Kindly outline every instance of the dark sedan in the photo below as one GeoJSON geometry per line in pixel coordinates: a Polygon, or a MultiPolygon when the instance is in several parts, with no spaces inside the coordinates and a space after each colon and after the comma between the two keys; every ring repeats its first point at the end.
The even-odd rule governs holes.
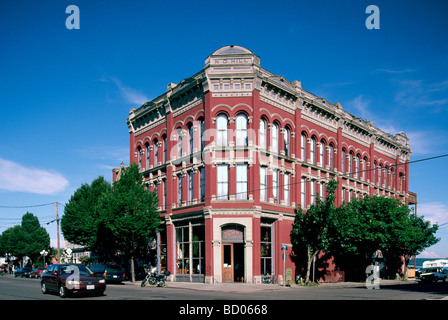
{"type": "Polygon", "coordinates": [[[24,277],[31,277],[32,268],[19,268],[14,274],[15,277],[19,277],[19,276],[23,278],[24,277]]]}
{"type": "Polygon", "coordinates": [[[125,271],[120,265],[110,264],[97,264],[99,265],[94,265],[90,267],[90,271],[91,270],[98,275],[102,275],[108,283],[120,283],[125,280],[125,271]]]}
{"type": "Polygon", "coordinates": [[[106,289],[105,279],[101,276],[95,274],[85,266],[81,264],[55,264],[48,267],[46,272],[42,274],[41,281],[41,291],[45,294],[51,291],[59,293],[60,297],[65,298],[68,294],[83,293],[93,293],[102,295],[106,289]]]}

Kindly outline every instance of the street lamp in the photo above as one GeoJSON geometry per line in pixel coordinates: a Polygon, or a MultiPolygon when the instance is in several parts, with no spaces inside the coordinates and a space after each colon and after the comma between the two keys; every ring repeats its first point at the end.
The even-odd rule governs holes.
{"type": "Polygon", "coordinates": [[[43,250],[39,253],[43,256],[43,267],[45,267],[45,256],[49,253],[47,251],[43,250]]]}

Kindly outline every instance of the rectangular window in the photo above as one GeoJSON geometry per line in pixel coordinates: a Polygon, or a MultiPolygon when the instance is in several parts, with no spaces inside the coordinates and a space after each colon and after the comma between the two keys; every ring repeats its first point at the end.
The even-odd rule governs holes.
{"type": "Polygon", "coordinates": [[[167,182],[165,178],[162,182],[163,193],[162,204],[162,209],[165,210],[166,210],[166,204],[167,206],[166,200],[166,196],[167,184],[166,186],[167,182]]]}
{"type": "Polygon", "coordinates": [[[316,202],[315,203],[316,198],[314,197],[316,197],[315,190],[316,183],[313,179],[311,182],[310,180],[310,192],[311,200],[311,204],[315,204],[316,202]]]}
{"type": "Polygon", "coordinates": [[[260,201],[267,201],[267,167],[262,167],[264,166],[260,167],[260,201]]]}
{"type": "Polygon", "coordinates": [[[150,168],[150,148],[149,144],[147,145],[146,146],[146,170],[149,170],[150,168]]]}
{"type": "Polygon", "coordinates": [[[183,198],[182,197],[183,192],[182,191],[182,174],[178,174],[177,177],[178,182],[177,189],[177,205],[180,206],[182,205],[183,198]]]}
{"type": "Polygon", "coordinates": [[[278,169],[274,169],[273,172],[273,197],[274,203],[278,203],[279,201],[279,171],[278,169]]]}
{"type": "Polygon", "coordinates": [[[278,125],[274,123],[272,126],[271,133],[271,151],[274,152],[278,153],[279,149],[278,140],[279,142],[279,129],[278,125]]]}
{"type": "Polygon", "coordinates": [[[189,148],[188,152],[189,154],[193,153],[194,149],[194,136],[193,127],[192,124],[189,128],[189,148]]]}
{"type": "Polygon", "coordinates": [[[180,158],[182,157],[183,149],[183,140],[182,133],[181,129],[178,129],[178,133],[177,140],[178,138],[177,145],[177,157],[180,158]]]}
{"type": "Polygon", "coordinates": [[[206,168],[202,167],[199,169],[200,177],[200,196],[201,202],[205,201],[205,169],[206,168]]]}
{"type": "Polygon", "coordinates": [[[265,275],[269,274],[269,275],[273,273],[273,262],[272,264],[273,258],[272,229],[272,225],[268,224],[261,224],[261,236],[260,240],[261,254],[260,253],[261,261],[261,274],[265,275]]]}
{"type": "Polygon", "coordinates": [[[192,233],[192,264],[193,262],[192,269],[192,274],[205,274],[205,228],[203,224],[199,225],[191,225],[192,233]]]}
{"type": "Polygon", "coordinates": [[[286,128],[284,132],[284,146],[285,156],[290,156],[290,132],[288,128],[286,128]]]}
{"type": "Polygon", "coordinates": [[[189,274],[189,253],[190,249],[189,236],[189,226],[184,226],[182,227],[176,227],[176,234],[177,268],[177,274],[189,274]]]}
{"type": "Polygon", "coordinates": [[[228,165],[226,164],[219,164],[217,167],[217,199],[220,200],[228,200],[228,165]]]}
{"type": "Polygon", "coordinates": [[[201,152],[204,149],[205,145],[205,124],[204,120],[201,120],[200,123],[201,133],[200,131],[201,143],[201,152]]]}
{"type": "Polygon", "coordinates": [[[193,181],[194,183],[193,177],[193,173],[191,170],[188,175],[189,176],[189,180],[188,197],[188,204],[192,204],[193,202],[194,189],[193,185],[194,187],[193,181]]]}
{"type": "Polygon", "coordinates": [[[333,155],[334,151],[333,152],[333,147],[331,144],[329,147],[329,169],[332,170],[334,169],[333,159],[333,155]]]}
{"type": "Polygon", "coordinates": [[[306,208],[306,178],[301,177],[301,206],[304,208],[306,208]]]}
{"type": "Polygon", "coordinates": [[[323,142],[321,142],[320,145],[319,152],[320,152],[319,156],[319,160],[322,168],[325,168],[325,156],[324,158],[325,151],[325,147],[323,142]]]}
{"type": "Polygon", "coordinates": [[[319,183],[319,189],[320,187],[319,193],[320,193],[319,195],[321,200],[324,201],[325,197],[325,185],[322,181],[322,183],[319,183]]]}
{"type": "Polygon", "coordinates": [[[236,169],[236,177],[237,183],[236,187],[237,191],[236,198],[238,200],[247,200],[248,198],[248,192],[247,194],[248,186],[248,165],[246,164],[237,164],[236,169]]]}
{"type": "Polygon", "coordinates": [[[301,136],[301,157],[302,161],[306,161],[306,137],[303,133],[301,136]]]}
{"type": "Polygon", "coordinates": [[[353,157],[351,153],[349,153],[348,158],[348,174],[349,176],[353,176],[353,157]]]}
{"type": "Polygon", "coordinates": [[[167,140],[165,136],[163,139],[163,163],[166,163],[167,159],[167,140]]]}
{"type": "Polygon", "coordinates": [[[316,142],[314,138],[311,139],[310,148],[310,160],[312,164],[315,164],[315,150],[316,142]]]}
{"type": "Polygon", "coordinates": [[[159,160],[159,146],[158,142],[155,142],[154,145],[154,166],[155,168],[158,164],[159,160]]]}
{"type": "Polygon", "coordinates": [[[285,173],[284,176],[284,197],[285,205],[289,206],[290,204],[290,175],[289,173],[285,173]]]}
{"type": "Polygon", "coordinates": [[[138,166],[139,172],[142,168],[142,150],[140,149],[137,150],[138,158],[138,166]]]}

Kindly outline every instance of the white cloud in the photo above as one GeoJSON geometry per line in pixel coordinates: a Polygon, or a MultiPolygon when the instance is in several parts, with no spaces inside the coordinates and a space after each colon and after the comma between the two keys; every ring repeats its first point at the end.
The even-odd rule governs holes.
{"type": "Polygon", "coordinates": [[[20,164],[0,158],[0,189],[8,191],[36,193],[37,194],[52,194],[63,191],[69,183],[61,174],[44,170],[24,167],[20,164]]]}
{"type": "MultiPolygon", "coordinates": [[[[437,83],[433,83],[428,85],[424,84],[422,80],[402,80],[396,81],[398,88],[395,97],[395,101],[401,105],[406,105],[412,107],[419,107],[423,106],[434,107],[438,107],[443,106],[448,104],[448,97],[447,99],[445,91],[448,91],[448,81],[445,81],[437,83]],[[441,93],[442,96],[435,96],[434,93],[441,93]],[[446,96],[443,96],[444,92],[446,96]]],[[[434,108],[434,112],[438,110],[437,108],[434,108]]]]}
{"type": "Polygon", "coordinates": [[[417,209],[417,216],[424,216],[424,219],[429,221],[433,224],[440,224],[448,222],[448,205],[444,203],[438,202],[430,202],[426,203],[419,203],[417,209]]]}
{"type": "Polygon", "coordinates": [[[116,85],[119,90],[120,93],[124,100],[129,103],[140,106],[149,100],[145,95],[140,92],[125,85],[119,79],[115,77],[108,77],[104,76],[99,80],[101,81],[108,82],[112,82],[116,85]]]}
{"type": "Polygon", "coordinates": [[[379,69],[374,72],[377,72],[382,73],[395,74],[412,73],[416,71],[416,69],[412,69],[408,68],[404,69],[394,69],[382,68],[384,69],[379,69]]]}
{"type": "Polygon", "coordinates": [[[379,113],[374,113],[369,109],[371,109],[370,104],[370,99],[366,98],[361,94],[356,97],[352,100],[346,103],[348,109],[352,110],[355,116],[363,118],[363,119],[373,121],[375,126],[387,133],[395,134],[398,132],[395,127],[391,124],[391,120],[381,118],[376,115],[379,113]]]}
{"type": "MultiPolygon", "coordinates": [[[[405,133],[410,141],[410,146],[412,150],[413,154],[429,154],[435,152],[443,144],[441,141],[434,139],[427,139],[437,133],[429,131],[410,131],[405,133]]],[[[437,134],[440,135],[440,132],[437,134]]]]}

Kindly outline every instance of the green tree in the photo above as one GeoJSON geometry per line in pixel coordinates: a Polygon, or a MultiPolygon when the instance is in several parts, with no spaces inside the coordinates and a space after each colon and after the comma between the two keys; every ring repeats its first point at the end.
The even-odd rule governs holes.
{"type": "Polygon", "coordinates": [[[397,199],[381,196],[372,196],[359,199],[354,199],[338,208],[330,230],[331,242],[329,249],[336,258],[337,263],[344,265],[344,269],[351,271],[355,277],[362,277],[366,268],[372,261],[372,254],[377,250],[381,250],[387,258],[387,264],[392,265],[395,259],[399,259],[420,253],[423,250],[439,241],[435,236],[438,226],[432,226],[421,217],[410,215],[410,210],[408,206],[397,199]]]}
{"type": "MultiPolygon", "coordinates": [[[[139,172],[138,164],[131,164],[122,174],[119,180],[115,181],[112,189],[107,192],[105,196],[100,199],[99,209],[101,213],[100,216],[100,221],[97,232],[105,238],[109,239],[109,244],[113,243],[118,248],[124,248],[126,252],[130,254],[132,282],[135,280],[134,261],[136,254],[139,245],[146,245],[149,240],[154,237],[160,225],[160,217],[157,206],[158,202],[156,194],[145,189],[142,176],[139,172]]],[[[102,239],[99,235],[97,238],[102,239]]]]}
{"type": "Polygon", "coordinates": [[[50,243],[50,239],[49,235],[45,229],[41,227],[38,218],[31,213],[28,212],[22,216],[21,226],[15,226],[4,231],[0,238],[0,249],[3,254],[8,253],[19,258],[19,262],[25,256],[29,257],[32,263],[36,262],[42,250],[48,250],[50,243]]]}
{"type": "Polygon", "coordinates": [[[65,206],[63,215],[61,221],[61,229],[65,239],[74,244],[81,245],[93,250],[97,241],[97,225],[100,218],[97,210],[99,199],[111,190],[111,185],[101,176],[93,180],[91,184],[84,184],[74,192],[69,201],[65,206]]]}
{"type": "Polygon", "coordinates": [[[306,277],[305,281],[309,283],[311,263],[318,253],[328,250],[330,242],[329,229],[335,210],[334,200],[335,198],[335,191],[338,184],[337,180],[331,180],[327,185],[327,195],[324,201],[321,200],[319,196],[316,196],[316,204],[310,206],[310,208],[305,212],[303,212],[299,204],[299,206],[291,233],[291,241],[293,245],[293,249],[297,252],[301,245],[305,247],[307,263],[306,268],[306,277]]]}

